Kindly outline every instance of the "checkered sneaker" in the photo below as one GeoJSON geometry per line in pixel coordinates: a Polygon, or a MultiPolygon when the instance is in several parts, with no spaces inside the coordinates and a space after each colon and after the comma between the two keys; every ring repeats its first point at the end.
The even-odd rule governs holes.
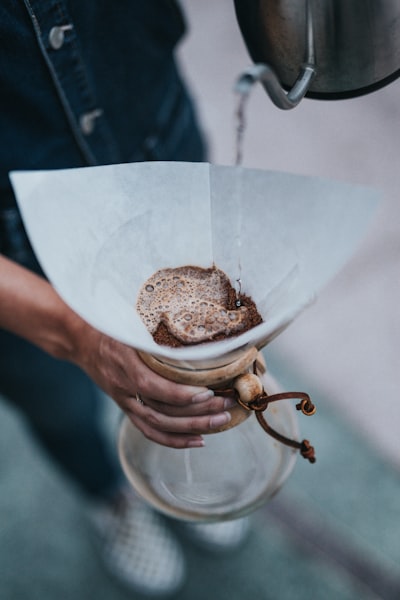
{"type": "Polygon", "coordinates": [[[169,595],[177,591],[183,583],[185,572],[184,558],[180,548],[173,536],[166,527],[161,516],[152,510],[129,490],[124,489],[112,503],[105,503],[91,508],[89,517],[100,537],[101,543],[100,548],[105,565],[110,573],[131,589],[143,592],[148,595],[169,595]]]}
{"type": "Polygon", "coordinates": [[[193,543],[211,552],[224,552],[239,549],[247,538],[249,534],[251,521],[249,517],[242,518],[230,521],[213,523],[182,523],[182,528],[186,536],[190,538],[193,543]]]}

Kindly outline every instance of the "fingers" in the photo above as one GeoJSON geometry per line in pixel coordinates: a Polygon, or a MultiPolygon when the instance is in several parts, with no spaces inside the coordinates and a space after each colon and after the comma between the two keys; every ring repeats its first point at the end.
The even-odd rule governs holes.
{"type": "Polygon", "coordinates": [[[227,411],[232,405],[232,400],[215,396],[213,392],[205,387],[178,384],[157,374],[146,365],[135,350],[109,338],[105,338],[101,344],[101,352],[97,352],[96,359],[91,360],[87,372],[92,378],[120,407],[129,417],[139,430],[149,439],[160,444],[174,448],[198,447],[204,445],[201,434],[222,426],[230,420],[231,416],[227,411]],[[142,406],[135,398],[137,393],[145,399],[146,405],[142,406]]]}
{"type": "Polygon", "coordinates": [[[163,403],[178,406],[185,406],[194,403],[201,403],[213,396],[213,392],[205,387],[178,384],[172,381],[168,380],[154,372],[143,362],[139,356],[135,352],[134,377],[137,389],[142,395],[163,403]]]}
{"type": "Polygon", "coordinates": [[[173,434],[153,429],[143,421],[134,416],[130,416],[130,419],[135,426],[144,434],[146,438],[154,442],[170,448],[178,449],[195,448],[200,448],[204,446],[204,440],[200,435],[186,434],[173,434]]]}
{"type": "Polygon", "coordinates": [[[160,413],[173,417],[192,416],[200,416],[202,415],[222,413],[237,405],[237,403],[233,398],[214,396],[210,398],[210,400],[199,403],[198,402],[188,405],[182,406],[178,406],[170,404],[166,404],[153,399],[147,398],[143,397],[145,405],[160,413]]]}
{"type": "Polygon", "coordinates": [[[209,415],[176,417],[163,414],[155,410],[149,406],[136,403],[133,410],[126,411],[130,419],[147,438],[160,444],[175,448],[201,447],[205,444],[199,433],[211,432],[215,429],[225,425],[231,420],[231,414],[227,411],[209,415]]]}
{"type": "Polygon", "coordinates": [[[220,413],[211,415],[191,416],[180,416],[182,417],[169,416],[159,412],[144,404],[138,404],[134,414],[138,417],[153,429],[160,431],[175,433],[194,433],[205,432],[226,425],[231,419],[231,414],[227,411],[220,413]]]}

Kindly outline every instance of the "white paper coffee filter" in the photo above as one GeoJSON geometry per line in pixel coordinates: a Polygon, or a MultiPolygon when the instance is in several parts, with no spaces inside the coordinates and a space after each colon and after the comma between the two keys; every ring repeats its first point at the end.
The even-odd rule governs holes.
{"type": "Polygon", "coordinates": [[[13,172],[10,176],[28,235],[45,274],[68,305],[96,328],[138,349],[168,360],[195,365],[202,359],[220,359],[251,345],[261,348],[294,319],[348,259],[365,232],[377,203],[377,193],[371,189],[312,177],[203,163],[148,162],[53,171],[13,172]],[[264,320],[262,324],[243,334],[224,341],[176,349],[156,345],[134,308],[139,290],[148,277],[161,268],[191,265],[210,267],[214,263],[229,276],[233,285],[240,279],[242,292],[252,296],[264,320]]]}

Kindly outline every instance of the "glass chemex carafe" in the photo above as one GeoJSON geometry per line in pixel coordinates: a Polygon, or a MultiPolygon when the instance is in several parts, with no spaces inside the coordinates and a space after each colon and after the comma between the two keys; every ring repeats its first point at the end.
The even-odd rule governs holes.
{"type": "Polygon", "coordinates": [[[123,418],[119,434],[119,455],[124,472],[136,491],[156,508],[173,517],[196,521],[212,521],[233,519],[244,515],[261,506],[281,487],[293,468],[298,450],[313,463],[313,450],[307,441],[297,442],[298,434],[297,418],[290,398],[300,399],[298,406],[306,414],[312,414],[315,410],[307,395],[300,393],[281,394],[273,378],[267,372],[263,358],[256,348],[251,347],[227,364],[212,365],[198,370],[190,370],[159,360],[148,354],[140,353],[142,358],[148,366],[162,375],[177,382],[210,387],[218,394],[232,394],[234,389],[238,402],[231,410],[232,420],[226,425],[205,436],[205,448],[175,449],[164,447],[147,439],[130,421],[127,417],[123,418]]]}

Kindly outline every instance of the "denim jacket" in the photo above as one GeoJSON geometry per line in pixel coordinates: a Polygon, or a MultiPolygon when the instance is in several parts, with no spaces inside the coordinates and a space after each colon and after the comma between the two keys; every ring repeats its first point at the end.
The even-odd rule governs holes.
{"type": "MultiPolygon", "coordinates": [[[[9,171],[17,169],[48,169],[144,160],[203,160],[202,138],[196,124],[193,108],[180,78],[174,59],[174,47],[185,31],[183,16],[176,2],[172,0],[97,0],[93,2],[78,0],[2,0],[0,4],[0,252],[8,252],[4,222],[17,219],[14,199],[8,177],[9,171]]],[[[16,241],[18,226],[14,223],[8,236],[16,241]]]]}

